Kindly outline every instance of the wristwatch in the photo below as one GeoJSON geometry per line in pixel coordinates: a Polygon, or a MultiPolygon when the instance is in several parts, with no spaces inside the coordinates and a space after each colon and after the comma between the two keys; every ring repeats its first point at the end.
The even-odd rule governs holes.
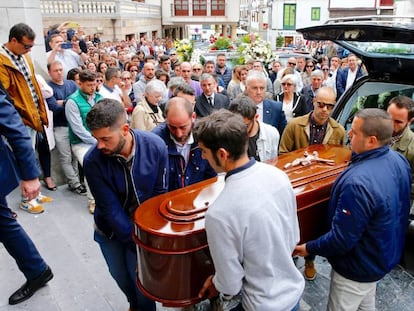
{"type": "Polygon", "coordinates": [[[77,54],[80,55],[84,52],[82,50],[80,53],[77,54]]]}

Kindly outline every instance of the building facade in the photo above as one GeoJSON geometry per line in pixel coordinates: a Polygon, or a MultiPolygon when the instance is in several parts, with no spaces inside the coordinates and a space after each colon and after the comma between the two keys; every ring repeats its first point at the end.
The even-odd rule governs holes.
{"type": "Polygon", "coordinates": [[[143,1],[121,0],[95,0],[91,1],[85,0],[40,0],[40,6],[43,22],[45,32],[52,26],[69,20],[73,25],[79,25],[86,34],[91,34],[100,33],[101,39],[112,41],[136,38],[135,39],[145,36],[150,39],[162,36],[161,11],[161,0],[147,0],[143,1]]]}

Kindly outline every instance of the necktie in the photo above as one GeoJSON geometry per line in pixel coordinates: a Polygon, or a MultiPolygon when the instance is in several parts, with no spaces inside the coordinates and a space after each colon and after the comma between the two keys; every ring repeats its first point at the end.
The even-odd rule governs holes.
{"type": "Polygon", "coordinates": [[[212,106],[213,107],[212,97],[208,97],[208,101],[211,107],[212,106]]]}

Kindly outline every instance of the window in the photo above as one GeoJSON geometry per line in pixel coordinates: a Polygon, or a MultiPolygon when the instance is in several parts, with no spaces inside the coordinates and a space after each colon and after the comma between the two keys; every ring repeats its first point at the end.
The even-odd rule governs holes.
{"type": "Polygon", "coordinates": [[[296,28],[296,4],[284,4],[283,21],[283,29],[286,30],[295,30],[296,28]]]}
{"type": "Polygon", "coordinates": [[[188,16],[188,11],[189,9],[188,4],[188,0],[175,0],[174,3],[175,11],[175,15],[184,16],[188,16]]]}
{"type": "Polygon", "coordinates": [[[211,15],[214,16],[224,16],[225,14],[225,0],[211,0],[211,15]]]}
{"type": "Polygon", "coordinates": [[[206,16],[207,13],[206,8],[206,1],[204,0],[193,0],[193,15],[196,16],[206,16]]]}
{"type": "Polygon", "coordinates": [[[311,20],[314,21],[320,21],[320,7],[312,7],[311,10],[311,20]]]}

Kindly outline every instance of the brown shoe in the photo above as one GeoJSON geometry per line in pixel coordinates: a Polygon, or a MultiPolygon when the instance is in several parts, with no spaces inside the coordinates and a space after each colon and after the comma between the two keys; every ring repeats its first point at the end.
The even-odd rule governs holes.
{"type": "Polygon", "coordinates": [[[88,204],[89,212],[92,214],[94,214],[95,208],[95,200],[90,200],[88,204]]]}
{"type": "Polygon", "coordinates": [[[304,275],[305,279],[309,281],[313,281],[316,277],[317,272],[316,271],[313,260],[305,260],[305,264],[304,275]]]}

